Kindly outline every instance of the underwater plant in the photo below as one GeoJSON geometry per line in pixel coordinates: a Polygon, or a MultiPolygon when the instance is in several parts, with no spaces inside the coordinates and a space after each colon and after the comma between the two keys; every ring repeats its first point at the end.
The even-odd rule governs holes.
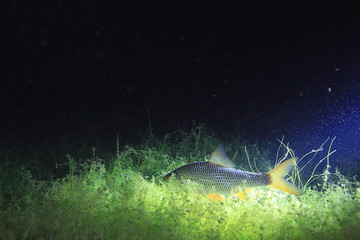
{"type": "MultiPolygon", "coordinates": [[[[69,171],[65,176],[45,182],[34,179],[27,170],[18,171],[16,176],[24,186],[15,198],[9,199],[10,189],[0,189],[0,239],[216,239],[355,239],[360,233],[358,226],[360,222],[360,188],[358,182],[346,178],[338,171],[331,172],[325,165],[325,171],[320,171],[321,161],[330,164],[332,139],[326,158],[317,158],[322,146],[299,160],[298,167],[286,178],[304,190],[302,197],[265,187],[256,188],[247,195],[247,201],[231,197],[222,202],[209,201],[195,182],[180,182],[173,179],[166,183],[161,180],[165,173],[190,162],[209,159],[208,150],[215,147],[219,140],[212,135],[208,137],[205,130],[201,129],[201,136],[183,132],[175,133],[162,140],[148,141],[139,146],[118,146],[116,153],[108,159],[100,158],[93,149],[90,159],[82,161],[67,155],[69,171]],[[303,180],[305,171],[314,163],[316,167],[308,180],[303,180]],[[198,143],[196,152],[188,150],[194,146],[194,141],[198,143]]],[[[281,140],[277,165],[295,153],[281,140]]],[[[256,169],[269,168],[269,162],[256,161],[256,169]]],[[[1,186],[12,185],[6,178],[1,177],[1,186]]],[[[245,160],[251,162],[253,148],[247,148],[249,159],[245,160]]],[[[227,143],[224,148],[229,152],[233,146],[227,143]]],[[[261,142],[257,146],[261,153],[261,142]]]]}

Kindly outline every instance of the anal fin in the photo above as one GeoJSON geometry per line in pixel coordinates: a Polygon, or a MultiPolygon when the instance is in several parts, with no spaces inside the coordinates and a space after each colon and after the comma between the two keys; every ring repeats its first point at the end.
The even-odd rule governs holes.
{"type": "Polygon", "coordinates": [[[246,196],[253,190],[253,188],[249,188],[247,189],[235,194],[234,195],[242,199],[242,200],[246,200],[246,196]]]}

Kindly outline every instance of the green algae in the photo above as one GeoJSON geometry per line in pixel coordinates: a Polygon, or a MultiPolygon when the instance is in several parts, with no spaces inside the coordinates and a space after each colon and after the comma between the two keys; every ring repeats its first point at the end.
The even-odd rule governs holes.
{"type": "MultiPolygon", "coordinates": [[[[207,158],[212,151],[206,152],[202,149],[211,149],[218,143],[215,138],[206,135],[202,137],[181,133],[186,141],[171,144],[169,138],[150,142],[136,147],[127,146],[120,150],[109,160],[100,159],[94,154],[91,159],[81,163],[68,155],[69,172],[65,177],[46,182],[34,180],[29,172],[23,169],[18,171],[16,177],[21,184],[21,192],[16,192],[17,198],[12,198],[4,205],[4,192],[1,196],[0,231],[0,239],[352,239],[360,234],[358,227],[360,220],[360,188],[358,182],[348,180],[338,172],[331,173],[330,180],[328,175],[319,175],[320,179],[328,178],[320,184],[306,187],[302,196],[296,196],[266,187],[254,189],[245,201],[229,196],[222,202],[210,201],[195,183],[172,181],[165,183],[161,180],[165,173],[188,162],[203,160],[207,158]],[[200,143],[203,138],[207,139],[203,148],[200,143]],[[194,142],[197,142],[197,150],[193,151],[194,142]]],[[[268,161],[262,166],[258,162],[259,168],[268,168],[268,161]]],[[[2,185],[6,185],[6,178],[2,177],[2,185]]]]}

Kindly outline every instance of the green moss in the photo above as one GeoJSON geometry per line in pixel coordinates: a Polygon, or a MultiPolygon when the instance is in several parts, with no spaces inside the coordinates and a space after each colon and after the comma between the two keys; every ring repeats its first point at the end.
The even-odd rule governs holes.
{"type": "MultiPolygon", "coordinates": [[[[0,239],[216,239],[350,239],[359,236],[358,226],[360,222],[360,190],[359,183],[347,180],[338,172],[332,173],[324,184],[307,188],[301,197],[264,187],[253,190],[249,195],[247,202],[228,195],[224,202],[211,202],[195,183],[172,180],[164,184],[161,179],[165,173],[188,162],[202,160],[208,157],[211,151],[203,152],[202,148],[207,149],[214,148],[218,141],[198,130],[188,134],[182,133],[185,140],[171,138],[176,135],[169,136],[162,141],[148,142],[136,148],[127,146],[117,152],[116,156],[106,160],[101,160],[94,155],[90,161],[80,163],[68,156],[70,170],[67,176],[47,183],[35,181],[26,169],[20,169],[17,175],[24,186],[20,195],[17,191],[17,198],[9,198],[4,205],[4,190],[2,190],[0,221],[0,239]],[[189,150],[197,143],[197,151],[189,150]],[[200,145],[202,139],[207,139],[204,146],[200,145]],[[177,148],[180,152],[173,151],[177,148]],[[111,161],[111,165],[105,162],[111,161]]],[[[258,146],[253,146],[249,152],[251,157],[258,146]]],[[[266,168],[269,163],[265,162],[258,168],[266,168]]],[[[6,186],[6,180],[3,176],[1,184],[6,186]]]]}

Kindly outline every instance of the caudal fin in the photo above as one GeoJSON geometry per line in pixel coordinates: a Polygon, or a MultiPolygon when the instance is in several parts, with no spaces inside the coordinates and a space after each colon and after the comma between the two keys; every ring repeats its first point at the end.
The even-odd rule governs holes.
{"type": "Polygon", "coordinates": [[[298,187],[291,183],[286,181],[284,178],[296,165],[296,162],[297,158],[291,158],[280,165],[268,173],[270,176],[271,182],[269,186],[273,188],[277,189],[293,194],[297,195],[301,195],[303,193],[302,192],[298,187]]]}

